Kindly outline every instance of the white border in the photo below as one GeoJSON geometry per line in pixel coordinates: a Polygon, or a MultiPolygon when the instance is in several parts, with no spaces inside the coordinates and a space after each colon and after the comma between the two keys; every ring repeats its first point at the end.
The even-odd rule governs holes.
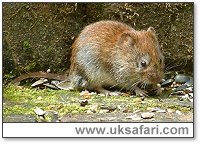
{"type": "MultiPolygon", "coordinates": [[[[200,95],[199,91],[200,83],[200,74],[199,76],[200,70],[200,65],[197,64],[200,62],[200,49],[199,45],[200,36],[199,38],[200,33],[199,28],[200,21],[199,20],[200,7],[199,0],[183,0],[185,1],[179,0],[176,1],[172,0],[155,0],[151,1],[145,0],[139,1],[141,0],[126,0],[126,2],[195,2],[194,8],[195,12],[194,26],[194,33],[195,33],[194,37],[195,41],[194,45],[195,51],[194,56],[195,64],[194,62],[195,69],[194,67],[195,81],[195,122],[195,139],[166,139],[168,140],[160,139],[134,139],[134,142],[133,139],[100,139],[102,140],[93,139],[87,140],[89,139],[55,139],[57,140],[49,139],[4,139],[0,138],[0,143],[15,144],[25,144],[29,143],[31,144],[35,143],[40,144],[49,143],[47,144],[61,143],[66,144],[67,141],[72,143],[77,142],[83,143],[86,142],[87,144],[106,143],[106,142],[111,143],[119,143],[121,144],[125,142],[126,143],[130,143],[132,144],[136,142],[141,144],[145,143],[146,144],[151,142],[149,141],[153,141],[154,144],[167,143],[176,143],[187,144],[193,142],[191,143],[196,143],[196,144],[200,142],[200,137],[199,139],[200,131],[199,133],[200,127],[199,122],[200,118],[198,112],[199,114],[200,109],[199,105],[200,105],[199,101],[200,101],[199,97],[200,95]]],[[[36,0],[30,0],[33,2],[78,2],[74,0],[48,0],[50,1],[42,0],[44,1],[36,0]]],[[[107,0],[102,1],[98,0],[98,1],[103,2],[122,2],[122,0],[117,0],[111,1],[113,0],[107,1],[107,0]]],[[[14,0],[15,1],[10,0],[4,0],[1,2],[18,2],[20,1],[14,0]]],[[[2,59],[2,46],[1,44],[0,52],[1,50],[0,56],[2,59]]],[[[97,2],[97,0],[88,0],[88,2],[97,2]]],[[[0,73],[2,77],[2,67],[0,67],[0,73]]],[[[0,43],[2,44],[2,36],[1,34],[0,39],[0,43]]],[[[2,22],[0,25],[1,29],[0,29],[2,35],[2,22]]],[[[21,0],[20,2],[27,2],[27,0],[21,0]]],[[[0,11],[0,17],[2,21],[2,14],[0,11]]],[[[0,87],[0,92],[2,95],[2,87],[0,87]]],[[[2,11],[2,3],[0,3],[0,7],[2,11]]],[[[0,105],[1,115],[2,113],[2,108],[0,105]]],[[[1,86],[2,84],[1,78],[0,82],[1,86]]],[[[2,65],[2,60],[1,58],[0,61],[2,65]]],[[[0,99],[0,102],[2,102],[2,99],[0,99]]],[[[2,119],[0,119],[1,123],[2,123],[2,119]]],[[[16,127],[12,127],[13,130],[16,127]]],[[[2,131],[0,131],[0,132],[2,136],[2,131]]],[[[84,2],[82,1],[80,0],[80,2],[84,2]]],[[[2,129],[2,124],[1,126],[2,129]]]]}
{"type": "Polygon", "coordinates": [[[192,138],[193,136],[193,123],[3,123],[3,131],[4,129],[3,137],[8,137],[6,138],[13,137],[38,137],[36,138],[43,137],[55,137],[59,138],[64,137],[85,137],[83,138],[90,137],[134,137],[177,137],[181,138],[182,137],[187,138],[185,137],[192,138]],[[180,127],[182,132],[182,128],[184,128],[188,129],[187,133],[186,135],[186,131],[180,133],[173,134],[169,133],[164,135],[163,130],[165,128],[167,128],[165,132],[170,132],[170,129],[174,130],[172,132],[178,131],[180,127]],[[76,128],[81,128],[82,130],[86,130],[85,128],[90,129],[95,129],[94,133],[89,133],[88,135],[87,131],[86,131],[82,134],[78,134],[76,130],[76,128]],[[102,134],[98,134],[96,130],[96,129],[100,129],[98,128],[105,128],[105,132],[102,134]],[[110,133],[110,128],[111,130],[116,133],[110,133]],[[152,132],[151,133],[152,128],[156,128],[152,132]],[[156,129],[157,129],[158,133],[156,133],[156,129]],[[147,133],[144,132],[146,131],[147,133]]]}

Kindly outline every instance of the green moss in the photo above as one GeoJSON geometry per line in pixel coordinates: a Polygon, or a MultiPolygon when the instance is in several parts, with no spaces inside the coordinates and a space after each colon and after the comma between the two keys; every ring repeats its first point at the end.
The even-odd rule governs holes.
{"type": "Polygon", "coordinates": [[[11,85],[7,85],[3,90],[3,116],[5,117],[11,115],[32,115],[37,117],[33,110],[38,107],[45,111],[55,111],[58,113],[58,117],[64,116],[68,114],[86,114],[92,107],[96,106],[95,110],[97,114],[102,110],[102,106],[113,109],[114,107],[114,112],[119,113],[117,112],[122,112],[123,109],[126,112],[131,113],[137,110],[144,111],[148,111],[148,108],[153,108],[157,107],[163,109],[173,109],[174,111],[179,110],[182,112],[189,112],[193,109],[190,107],[186,107],[181,105],[177,99],[178,98],[169,97],[171,98],[165,96],[161,101],[159,97],[146,97],[143,101],[141,97],[119,96],[100,96],[95,94],[88,97],[88,103],[85,107],[80,105],[79,101],[84,98],[79,92],[73,91],[73,92],[61,90],[43,89],[27,87],[23,87],[11,85]]]}

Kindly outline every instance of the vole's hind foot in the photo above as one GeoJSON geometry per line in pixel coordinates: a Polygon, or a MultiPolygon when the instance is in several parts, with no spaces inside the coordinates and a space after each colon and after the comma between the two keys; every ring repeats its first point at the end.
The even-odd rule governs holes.
{"type": "Polygon", "coordinates": [[[119,96],[123,94],[120,92],[113,92],[105,89],[101,87],[99,87],[95,89],[98,91],[98,92],[107,96],[119,96]]]}

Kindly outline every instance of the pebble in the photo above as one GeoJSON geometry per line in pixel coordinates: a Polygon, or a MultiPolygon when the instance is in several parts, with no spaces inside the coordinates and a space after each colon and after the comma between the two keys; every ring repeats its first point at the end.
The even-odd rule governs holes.
{"type": "Polygon", "coordinates": [[[101,104],[100,109],[105,109],[111,111],[117,110],[115,109],[118,107],[114,106],[102,105],[101,104]]]}
{"type": "Polygon", "coordinates": [[[96,92],[92,92],[90,93],[89,91],[85,90],[86,91],[82,91],[80,94],[80,96],[87,96],[85,95],[89,96],[97,94],[96,92]]]}
{"type": "Polygon", "coordinates": [[[103,110],[99,110],[99,113],[109,113],[109,110],[105,109],[101,109],[103,110]]]}
{"type": "Polygon", "coordinates": [[[49,80],[42,78],[32,84],[31,86],[33,86],[31,87],[37,86],[45,83],[49,80]]]}
{"type": "Polygon", "coordinates": [[[185,84],[182,85],[174,89],[174,92],[180,91],[186,89],[188,86],[185,84]]]}
{"type": "Polygon", "coordinates": [[[46,111],[44,111],[41,109],[37,107],[36,106],[36,110],[35,108],[34,111],[37,115],[41,116],[45,115],[46,111]]]}
{"type": "Polygon", "coordinates": [[[151,112],[143,112],[145,113],[141,113],[141,117],[144,119],[147,119],[154,118],[155,114],[151,112]]]}
{"type": "Polygon", "coordinates": [[[148,107],[147,110],[151,112],[155,112],[159,110],[161,109],[157,107],[151,108],[153,107],[148,107]]]}
{"type": "Polygon", "coordinates": [[[174,79],[169,79],[167,80],[162,83],[161,82],[161,87],[166,86],[167,86],[171,85],[174,81],[174,79]]]}
{"type": "Polygon", "coordinates": [[[176,110],[176,112],[178,115],[182,115],[182,112],[178,110],[176,110]]]}
{"type": "Polygon", "coordinates": [[[133,115],[125,117],[126,119],[130,119],[134,121],[138,121],[143,119],[138,115],[136,114],[133,115]]]}
{"type": "Polygon", "coordinates": [[[57,89],[59,88],[53,85],[48,83],[44,83],[43,85],[50,88],[58,90],[57,89]]]}
{"type": "Polygon", "coordinates": [[[167,109],[168,114],[169,113],[173,113],[175,111],[172,109],[167,109]]]}
{"type": "Polygon", "coordinates": [[[79,102],[81,106],[84,106],[88,104],[88,100],[87,100],[83,99],[85,100],[80,100],[79,102]]]}
{"type": "Polygon", "coordinates": [[[166,110],[162,109],[161,109],[156,112],[158,113],[166,113],[166,110]]]}
{"type": "Polygon", "coordinates": [[[181,83],[185,83],[189,81],[190,79],[190,77],[183,74],[179,74],[177,75],[176,75],[174,79],[176,81],[174,82],[181,83]]]}
{"type": "Polygon", "coordinates": [[[88,114],[93,114],[94,112],[90,109],[85,112],[88,114]]]}
{"type": "Polygon", "coordinates": [[[187,86],[193,86],[193,79],[194,78],[190,77],[190,80],[185,83],[187,86]]]}
{"type": "Polygon", "coordinates": [[[57,86],[58,83],[60,83],[60,81],[54,80],[52,80],[51,83],[52,85],[57,86]]]}
{"type": "Polygon", "coordinates": [[[74,89],[70,86],[70,82],[68,81],[62,81],[60,82],[56,85],[59,89],[64,90],[72,90],[74,89]]]}
{"type": "Polygon", "coordinates": [[[38,100],[42,100],[42,96],[38,96],[37,99],[38,100]]]}

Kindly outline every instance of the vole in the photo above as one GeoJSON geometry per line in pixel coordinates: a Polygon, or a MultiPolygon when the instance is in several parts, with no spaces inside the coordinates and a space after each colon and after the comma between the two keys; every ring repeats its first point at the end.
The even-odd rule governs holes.
{"type": "Polygon", "coordinates": [[[164,62],[164,58],[159,45],[155,31],[151,26],[146,30],[138,31],[127,25],[116,21],[100,21],[89,25],[84,28],[74,42],[72,46],[71,64],[69,74],[70,84],[72,88],[77,89],[81,87],[88,89],[92,89],[104,94],[109,95],[115,95],[116,93],[104,88],[116,87],[130,91],[134,91],[136,94],[144,96],[146,92],[140,89],[146,87],[147,85],[151,85],[154,87],[162,80],[163,76],[164,62]]]}
{"type": "Polygon", "coordinates": [[[88,89],[95,90],[100,93],[108,95],[115,95],[120,93],[113,92],[106,88],[116,87],[120,90],[134,91],[138,95],[144,96],[147,95],[145,91],[140,89],[143,88],[143,89],[148,85],[152,85],[154,89],[160,89],[155,85],[162,80],[163,76],[164,62],[164,58],[159,45],[155,31],[151,26],[146,30],[138,31],[127,25],[116,21],[100,21],[89,25],[85,27],[76,39],[71,47],[72,50],[71,59],[70,58],[71,63],[68,77],[60,75],[52,74],[41,72],[31,73],[18,77],[13,81],[18,82],[29,77],[41,77],[57,79],[68,79],[70,82],[69,89],[88,89]]]}

